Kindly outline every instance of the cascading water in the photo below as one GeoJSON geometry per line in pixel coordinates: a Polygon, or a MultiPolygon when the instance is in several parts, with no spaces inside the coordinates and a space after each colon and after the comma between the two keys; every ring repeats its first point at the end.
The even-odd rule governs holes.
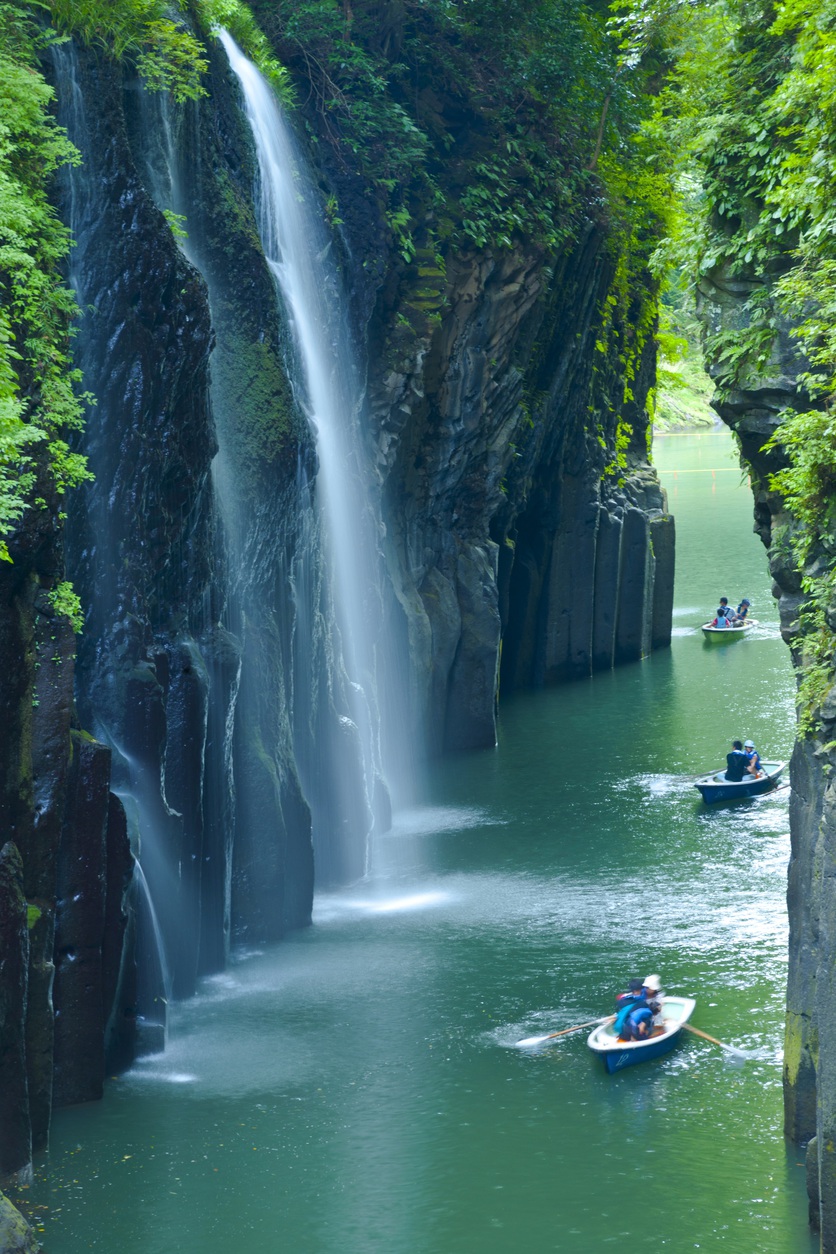
{"type": "MultiPolygon", "coordinates": [[[[295,397],[315,432],[318,464],[313,500],[322,508],[334,620],[341,646],[332,655],[342,659],[349,712],[341,718],[347,738],[356,734],[360,746],[364,789],[369,812],[380,827],[388,824],[388,798],[383,798],[379,782],[384,773],[398,801],[408,781],[393,777],[393,761],[403,769],[404,754],[386,753],[381,743],[380,690],[396,682],[389,647],[382,628],[384,599],[379,572],[378,538],[382,527],[373,507],[359,421],[362,403],[362,390],[336,270],[330,259],[331,241],[300,153],[269,84],[225,31],[217,32],[242,90],[245,113],[251,129],[258,163],[257,221],[262,244],[293,337],[292,370],[295,397]]],[[[297,685],[304,682],[305,642],[298,629],[304,620],[305,545],[298,552],[291,580],[298,599],[293,661],[297,685]]],[[[339,789],[340,762],[334,762],[321,780],[316,777],[324,762],[306,764],[300,755],[300,770],[316,821],[318,789],[339,789]]],[[[297,709],[306,694],[295,691],[297,709]]],[[[349,838],[365,839],[366,833],[354,833],[349,838]]],[[[402,704],[400,723],[406,724],[402,704]]]]}
{"type": "MultiPolygon", "coordinates": [[[[228,858],[224,846],[231,791],[226,728],[234,706],[237,660],[217,622],[213,511],[206,485],[212,448],[201,377],[208,354],[209,329],[203,296],[134,171],[121,134],[115,142],[96,109],[87,108],[91,91],[99,91],[118,110],[121,92],[94,56],[67,43],[53,48],[59,118],[84,159],[64,174],[64,210],[74,241],[68,276],[82,310],[74,357],[98,403],[89,410],[81,447],[95,477],[69,503],[66,564],[87,612],[76,668],[78,709],[83,724],[112,749],[113,785],[133,811],[132,849],[144,866],[149,897],[168,953],[175,996],[192,992],[198,974],[224,966],[228,934],[228,858]],[[168,298],[144,293],[144,281],[150,264],[168,298]]],[[[158,946],[142,933],[156,927],[148,910],[139,910],[137,949],[151,955],[158,946]]],[[[152,976],[154,998],[160,981],[152,976]]]]}
{"type": "MultiPolygon", "coordinates": [[[[235,726],[236,859],[249,901],[238,895],[236,914],[253,906],[251,866],[259,880],[257,907],[264,939],[274,934],[271,918],[286,916],[291,926],[303,921],[304,903],[284,910],[277,901],[292,875],[263,876],[265,853],[281,850],[290,822],[303,834],[305,821],[311,824],[319,883],[336,884],[357,878],[365,870],[367,841],[374,807],[381,810],[377,747],[371,731],[376,721],[366,706],[365,691],[345,657],[346,632],[333,607],[340,599],[327,577],[323,543],[324,524],[313,481],[310,423],[298,424],[302,438],[293,458],[296,474],[274,464],[268,474],[241,450],[253,447],[253,420],[263,429],[282,422],[281,397],[271,396],[271,408],[253,415],[242,395],[250,385],[261,396],[265,368],[302,378],[296,346],[285,330],[289,319],[277,295],[275,274],[264,266],[264,255],[253,250],[251,262],[264,277],[248,289],[245,309],[238,298],[239,272],[211,245],[220,228],[207,214],[200,172],[212,166],[196,109],[175,109],[164,94],[140,92],[133,140],[147,185],[160,209],[180,215],[187,229],[177,235],[180,249],[206,280],[217,341],[212,367],[212,404],[219,444],[211,472],[228,550],[223,598],[225,626],[241,641],[243,662],[235,726]],[[255,368],[240,363],[255,335],[264,350],[255,368]],[[297,778],[307,804],[302,815],[291,796],[297,778]]],[[[307,414],[304,383],[286,398],[307,414]]],[[[305,873],[295,870],[296,897],[303,898],[305,873]]],[[[273,455],[269,442],[262,454],[268,461],[273,455]]]]}
{"type": "Polygon", "coordinates": [[[138,1001],[143,1010],[137,1026],[139,1033],[138,1054],[155,1053],[165,1047],[168,1024],[168,1005],[172,996],[172,982],[162,931],[148,883],[140,863],[135,861],[133,871],[136,901],[135,905],[139,934],[137,938],[138,1001]]]}
{"type": "MultiPolygon", "coordinates": [[[[83,165],[68,172],[65,189],[68,222],[75,236],[70,277],[84,312],[76,342],[77,361],[99,403],[90,413],[83,445],[96,479],[74,498],[68,526],[68,566],[88,612],[77,671],[79,717],[113,752],[114,786],[134,810],[133,848],[142,859],[177,997],[191,993],[198,975],[223,967],[230,935],[249,943],[273,940],[310,919],[313,835],[318,886],[344,884],[367,871],[370,833],[389,825],[389,787],[400,802],[407,777],[397,735],[410,727],[384,627],[398,612],[381,553],[384,534],[361,436],[362,382],[355,361],[323,212],[268,85],[228,38],[223,38],[248,110],[225,115],[245,148],[235,182],[215,141],[212,114],[203,106],[176,107],[161,94],[123,91],[95,55],[64,45],[54,50],[59,117],[83,153],[83,165]],[[115,147],[98,111],[86,108],[91,92],[105,93],[110,110],[125,109],[126,128],[115,147]],[[262,252],[252,245],[246,154],[252,151],[262,252]],[[179,257],[158,209],[185,215],[179,257]],[[212,214],[219,177],[240,209],[212,214]],[[165,300],[145,291],[148,271],[160,276],[165,300]],[[243,223],[241,252],[233,257],[230,235],[243,223]],[[210,312],[216,345],[207,377],[210,312]]],[[[141,910],[138,930],[154,932],[150,911],[141,910]]],[[[149,955],[158,948],[150,934],[138,946],[149,955]]],[[[156,997],[163,975],[151,976],[156,997]]]]}

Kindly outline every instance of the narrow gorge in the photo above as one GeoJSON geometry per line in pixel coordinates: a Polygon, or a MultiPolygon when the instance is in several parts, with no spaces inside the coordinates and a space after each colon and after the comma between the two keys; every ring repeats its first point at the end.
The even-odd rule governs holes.
{"type": "MultiPolygon", "coordinates": [[[[0,639],[8,662],[0,682],[0,1181],[24,1187],[48,1143],[53,1110],[102,1098],[106,1079],[165,1049],[170,1012],[243,953],[293,939],[311,923],[314,898],[364,881],[374,841],[423,796],[432,764],[495,749],[498,712],[535,689],[566,692],[671,645],[676,527],[649,448],[671,298],[687,266],[668,238],[687,237],[716,411],[737,437],[800,690],[801,732],[792,758],[789,991],[784,1080],[787,1137],[806,1147],[811,1216],[826,1254],[836,1249],[831,975],[835,942],[830,895],[834,614],[830,597],[832,481],[825,475],[815,519],[791,474],[799,459],[781,436],[788,408],[828,415],[820,327],[798,339],[812,296],[784,289],[813,268],[797,187],[775,209],[773,166],[797,140],[800,96],[780,96],[792,73],[804,77],[808,13],[737,13],[727,44],[723,15],[710,4],[700,38],[693,4],[655,5],[631,27],[597,3],[520,3],[512,31],[492,0],[453,5],[441,0],[264,0],[104,6],[13,2],[0,22],[11,160],[4,177],[24,189],[29,217],[9,207],[0,239],[0,417],[0,537],[0,639]],[[739,58],[741,114],[771,94],[771,114],[740,137],[728,99],[739,58]],[[703,180],[698,195],[680,169],[680,149],[703,180]],[[699,78],[708,45],[716,74],[709,88],[699,78]]],[[[34,1248],[32,1236],[8,1236],[6,1248],[34,1248]]]]}
{"type": "MultiPolygon", "coordinates": [[[[106,1074],[163,1043],[168,999],[190,996],[201,976],[224,968],[231,945],[273,941],[310,921],[312,891],[362,876],[369,837],[411,793],[427,755],[494,745],[497,694],[590,674],[670,643],[674,526],[647,457],[645,399],[653,381],[653,340],[632,324],[653,299],[654,281],[639,267],[625,284],[626,253],[592,194],[579,201],[563,248],[522,241],[500,249],[453,246],[428,208],[407,250],[340,145],[318,166],[289,146],[263,154],[280,120],[252,113],[247,74],[259,101],[272,91],[227,35],[208,39],[205,95],[184,103],[153,93],[105,52],[72,42],[55,45],[43,68],[55,85],[56,117],[81,156],[59,179],[57,208],[73,235],[67,275],[80,307],[72,353],[91,397],[79,443],[92,477],[67,496],[63,527],[54,495],[14,526],[3,576],[5,654],[17,660],[3,682],[4,738],[4,990],[2,1175],[22,1174],[47,1139],[51,1106],[99,1098],[106,1074]],[[49,595],[66,575],[85,613],[79,641],[49,595]],[[305,214],[291,238],[282,220],[297,201],[305,214]]],[[[423,105],[464,152],[492,123],[460,94],[423,105]]],[[[326,116],[290,112],[309,147],[326,116]]]]}

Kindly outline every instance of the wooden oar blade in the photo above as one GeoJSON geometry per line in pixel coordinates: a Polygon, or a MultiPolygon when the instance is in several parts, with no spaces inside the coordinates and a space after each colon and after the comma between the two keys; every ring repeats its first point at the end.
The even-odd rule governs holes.
{"type": "Polygon", "coordinates": [[[567,1028],[559,1030],[543,1036],[525,1038],[515,1043],[517,1048],[522,1048],[535,1046],[550,1040],[607,1022],[611,1020],[616,1016],[610,1015],[567,1028]]]}
{"type": "Polygon", "coordinates": [[[691,1033],[704,1039],[718,1046],[722,1049],[740,1060],[744,1060],[753,1055],[736,1047],[723,1042],[687,1022],[681,1025],[691,1033]]]}

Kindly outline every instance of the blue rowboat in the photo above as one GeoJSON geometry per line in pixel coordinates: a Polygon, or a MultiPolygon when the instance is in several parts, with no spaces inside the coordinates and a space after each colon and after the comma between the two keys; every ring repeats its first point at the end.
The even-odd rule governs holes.
{"type": "Polygon", "coordinates": [[[741,782],[733,782],[725,779],[725,770],[703,776],[696,781],[694,785],[699,791],[704,801],[709,804],[715,802],[756,796],[771,790],[776,784],[786,764],[785,762],[765,762],[761,763],[762,770],[757,778],[747,774],[741,782]]]}
{"type": "Polygon", "coordinates": [[[598,1026],[589,1035],[587,1043],[591,1050],[602,1057],[607,1070],[611,1074],[632,1065],[654,1059],[670,1051],[679,1039],[683,1024],[687,1023],[696,1005],[695,999],[667,995],[662,1003],[663,1030],[650,1038],[637,1041],[623,1041],[616,1037],[612,1021],[598,1026]]]}
{"type": "Polygon", "coordinates": [[[706,640],[712,643],[729,642],[736,639],[740,639],[748,633],[756,624],[756,619],[747,619],[742,623],[729,627],[722,628],[713,626],[711,621],[703,624],[701,629],[706,640]]]}

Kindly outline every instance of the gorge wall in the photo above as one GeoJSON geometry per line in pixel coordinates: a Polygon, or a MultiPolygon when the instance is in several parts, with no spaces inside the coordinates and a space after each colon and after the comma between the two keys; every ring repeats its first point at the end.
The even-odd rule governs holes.
{"type": "MultiPolygon", "coordinates": [[[[836,1129],[836,1053],[833,1034],[834,997],[833,972],[836,959],[836,917],[831,884],[836,843],[836,813],[833,783],[836,689],[831,689],[816,713],[814,732],[797,739],[791,762],[790,828],[791,846],[787,895],[790,933],[784,1068],[785,1132],[792,1140],[807,1146],[807,1173],[811,1223],[820,1233],[823,1252],[836,1251],[836,1162],[833,1157],[836,1129]]],[[[807,402],[799,377],[809,368],[785,319],[780,320],[768,367],[723,392],[713,405],[739,439],[742,462],[751,472],[756,530],[767,549],[782,634],[800,676],[805,666],[805,631],[801,613],[806,600],[801,575],[812,573],[828,559],[825,545],[819,546],[802,573],[788,543],[799,525],[780,494],[770,486],[770,478],[786,464],[780,449],[763,450],[788,407],[803,408],[807,402]]],[[[721,268],[704,277],[701,286],[702,315],[709,331],[744,331],[751,316],[745,306],[754,291],[770,291],[761,276],[734,277],[721,268]]]]}
{"type": "MultiPolygon", "coordinates": [[[[654,281],[639,268],[625,286],[621,247],[595,181],[569,241],[559,250],[521,239],[493,248],[437,247],[419,232],[408,256],[355,165],[319,148],[314,184],[300,180],[300,194],[340,207],[332,244],[362,372],[357,414],[366,459],[358,467],[377,541],[368,630],[393,642],[394,664],[408,679],[394,696],[384,659],[363,680],[382,744],[371,778],[364,768],[351,703],[352,676],[335,614],[322,532],[315,442],[294,395],[291,338],[260,243],[253,207],[256,164],[235,81],[218,45],[210,44],[207,97],[182,106],[150,96],[132,74],[103,53],[64,44],[51,54],[59,117],[83,158],[61,181],[58,204],[76,239],[68,274],[81,306],[75,354],[94,397],[81,443],[95,477],[69,499],[63,534],[56,499],[23,517],[9,545],[14,564],[0,564],[0,637],[14,665],[0,682],[2,716],[0,907],[4,961],[0,981],[0,1178],[24,1172],[47,1135],[51,1105],[96,1098],[106,1071],[162,1041],[167,997],[190,995],[201,975],[222,968],[232,941],[272,941],[309,920],[314,884],[342,883],[363,873],[368,835],[387,820],[388,730],[404,724],[415,755],[493,745],[499,692],[585,676],[670,643],[675,528],[647,455],[647,398],[655,372],[653,336],[636,330],[653,301],[654,281]],[[83,600],[85,621],[76,656],[71,627],[47,596],[65,569],[83,600]]],[[[323,118],[300,109],[310,136],[323,118]]]]}

